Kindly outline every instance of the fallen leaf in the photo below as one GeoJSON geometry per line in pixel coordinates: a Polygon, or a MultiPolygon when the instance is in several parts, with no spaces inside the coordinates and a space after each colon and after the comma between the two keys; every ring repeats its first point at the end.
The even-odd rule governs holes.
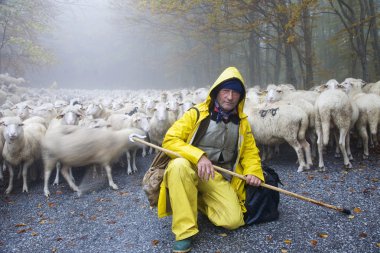
{"type": "Polygon", "coordinates": [[[374,182],[379,182],[380,180],[379,178],[372,178],[371,181],[374,182]]]}
{"type": "Polygon", "coordinates": [[[321,238],[327,238],[328,236],[328,234],[324,233],[320,233],[317,235],[321,238]]]}
{"type": "Polygon", "coordinates": [[[283,248],[281,249],[281,253],[288,253],[288,250],[283,248]]]}
{"type": "Polygon", "coordinates": [[[220,233],[219,236],[224,237],[228,236],[227,235],[226,233],[220,233]]]}
{"type": "Polygon", "coordinates": [[[380,248],[380,242],[375,244],[377,245],[376,246],[379,248],[380,248]]]}
{"type": "Polygon", "coordinates": [[[153,246],[157,246],[159,244],[159,240],[152,240],[151,243],[153,246]]]}
{"type": "Polygon", "coordinates": [[[310,242],[313,247],[315,247],[317,245],[318,241],[316,240],[311,240],[310,242]]]}
{"type": "Polygon", "coordinates": [[[16,224],[15,227],[20,227],[27,226],[27,225],[23,223],[18,223],[20,224],[16,224]]]}
{"type": "Polygon", "coordinates": [[[16,202],[14,201],[8,197],[4,197],[6,198],[4,199],[6,203],[10,204],[14,204],[16,202]]]}
{"type": "Polygon", "coordinates": [[[56,191],[56,195],[60,195],[64,193],[63,192],[58,190],[56,191]]]}
{"type": "Polygon", "coordinates": [[[49,202],[48,205],[51,209],[52,208],[56,206],[56,204],[52,202],[49,202]]]}
{"type": "Polygon", "coordinates": [[[64,239],[60,237],[58,237],[57,239],[56,237],[56,241],[62,241],[64,239]]]}
{"type": "Polygon", "coordinates": [[[368,236],[367,233],[363,232],[362,231],[359,235],[360,238],[366,238],[368,236]]]}
{"type": "Polygon", "coordinates": [[[112,225],[112,224],[116,224],[116,221],[112,220],[108,221],[107,220],[107,224],[112,225]]]}
{"type": "Polygon", "coordinates": [[[308,175],[307,179],[309,180],[313,180],[315,176],[313,175],[308,175]]]}
{"type": "Polygon", "coordinates": [[[99,202],[111,202],[111,199],[107,198],[97,198],[96,201],[99,202]]]}
{"type": "Polygon", "coordinates": [[[352,219],[356,216],[352,215],[349,215],[348,218],[350,219],[352,219]]]}
{"type": "Polygon", "coordinates": [[[42,204],[40,202],[37,206],[37,208],[41,209],[42,208],[42,204]]]}
{"type": "Polygon", "coordinates": [[[353,212],[357,213],[361,213],[362,211],[360,208],[356,207],[353,209],[353,212]]]}
{"type": "Polygon", "coordinates": [[[57,248],[52,248],[52,251],[50,252],[54,253],[58,252],[57,248]]]}
{"type": "Polygon", "coordinates": [[[37,236],[38,234],[38,233],[33,231],[31,234],[33,236],[37,236]]]}
{"type": "Polygon", "coordinates": [[[272,241],[273,239],[272,235],[267,235],[266,238],[267,241],[272,241]]]}
{"type": "Polygon", "coordinates": [[[284,240],[284,243],[288,245],[289,245],[293,242],[291,241],[293,240],[288,239],[284,240]]]}
{"type": "Polygon", "coordinates": [[[127,192],[118,192],[120,196],[127,196],[130,194],[127,192]]]}
{"type": "Polygon", "coordinates": [[[325,175],[323,178],[326,180],[330,179],[330,176],[329,175],[325,175]]]}
{"type": "Polygon", "coordinates": [[[89,219],[93,221],[95,221],[97,219],[96,215],[92,215],[89,219]]]}
{"type": "Polygon", "coordinates": [[[19,230],[15,233],[19,234],[24,233],[28,230],[24,229],[21,229],[23,230],[19,230]]]}
{"type": "Polygon", "coordinates": [[[47,220],[46,219],[42,219],[39,221],[39,224],[43,225],[41,224],[46,224],[47,222],[47,220]]]}

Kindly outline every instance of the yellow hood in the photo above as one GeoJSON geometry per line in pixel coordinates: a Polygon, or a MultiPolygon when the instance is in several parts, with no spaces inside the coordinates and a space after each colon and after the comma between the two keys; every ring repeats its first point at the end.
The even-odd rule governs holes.
{"type": "Polygon", "coordinates": [[[221,74],[214,83],[210,89],[209,92],[208,96],[205,102],[208,106],[210,104],[211,100],[211,95],[213,91],[214,90],[222,83],[228,80],[235,78],[241,81],[244,91],[243,97],[240,100],[237,110],[240,118],[244,117],[243,116],[243,110],[245,98],[246,91],[245,84],[244,80],[241,74],[236,67],[227,67],[221,74]]]}

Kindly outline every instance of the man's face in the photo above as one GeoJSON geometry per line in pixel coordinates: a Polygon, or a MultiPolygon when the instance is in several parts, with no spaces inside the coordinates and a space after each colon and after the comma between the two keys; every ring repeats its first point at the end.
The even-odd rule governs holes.
{"type": "Polygon", "coordinates": [[[224,111],[230,111],[234,109],[237,105],[239,102],[240,97],[240,93],[236,91],[229,89],[221,89],[218,93],[216,98],[218,103],[224,111]]]}

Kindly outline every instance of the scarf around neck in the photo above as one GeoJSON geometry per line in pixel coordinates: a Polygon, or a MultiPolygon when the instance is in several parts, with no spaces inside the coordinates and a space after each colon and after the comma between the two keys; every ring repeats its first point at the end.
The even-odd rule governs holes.
{"type": "Polygon", "coordinates": [[[237,112],[236,108],[228,112],[225,112],[218,103],[219,102],[215,101],[214,106],[214,111],[216,114],[216,123],[218,123],[222,121],[222,119],[224,123],[228,122],[231,115],[236,115],[237,113],[237,112]]]}

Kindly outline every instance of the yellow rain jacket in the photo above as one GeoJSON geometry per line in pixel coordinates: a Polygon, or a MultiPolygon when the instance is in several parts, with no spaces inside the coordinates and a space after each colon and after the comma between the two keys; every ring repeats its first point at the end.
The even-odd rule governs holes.
{"type": "MultiPolygon", "coordinates": [[[[211,102],[211,92],[223,82],[230,79],[235,78],[239,79],[242,83],[244,88],[244,81],[239,71],[234,67],[230,67],[225,70],[221,74],[210,89],[207,99],[203,102],[195,106],[199,111],[193,109],[189,110],[178,120],[172,125],[166,134],[162,146],[166,149],[172,150],[196,165],[201,156],[206,153],[191,144],[198,130],[201,121],[205,119],[209,114],[209,106],[211,102]]],[[[234,172],[244,175],[250,174],[255,176],[264,181],[264,178],[261,166],[261,161],[259,155],[259,151],[256,145],[247,116],[243,111],[245,97],[243,97],[239,103],[237,109],[240,120],[239,128],[238,147],[238,155],[233,168],[234,172]]],[[[159,218],[171,215],[170,203],[164,180],[161,184],[158,205],[158,214],[159,218]]],[[[231,183],[239,198],[242,211],[246,213],[245,202],[246,197],[245,190],[245,181],[237,177],[233,177],[231,183]]]]}

